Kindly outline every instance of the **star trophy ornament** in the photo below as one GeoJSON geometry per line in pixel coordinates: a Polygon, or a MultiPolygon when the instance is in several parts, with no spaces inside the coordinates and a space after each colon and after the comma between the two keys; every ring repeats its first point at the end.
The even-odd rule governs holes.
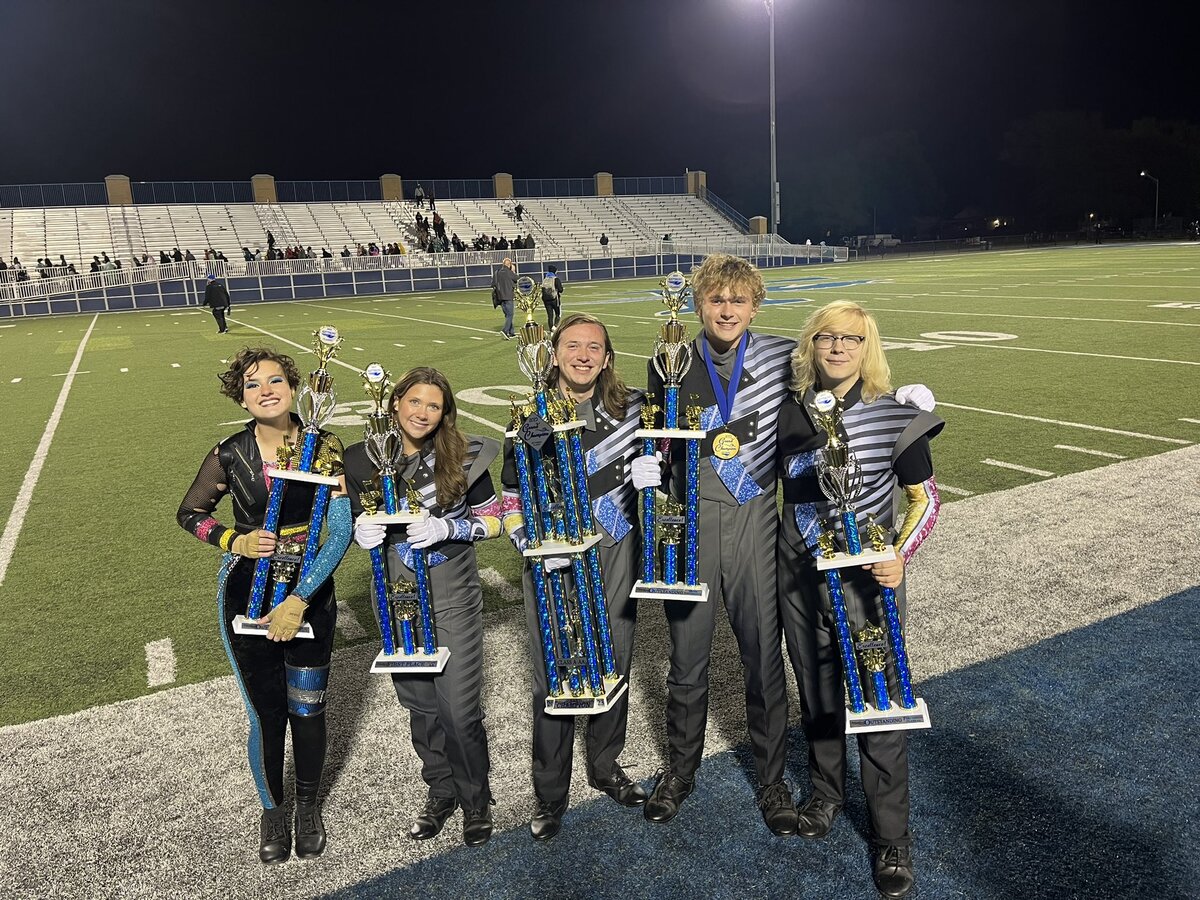
{"type": "Polygon", "coordinates": [[[691,293],[688,281],[681,271],[673,271],[660,283],[662,300],[671,317],[660,326],[652,354],[652,364],[664,383],[664,405],[660,408],[649,396],[642,412],[643,427],[635,432],[635,437],[642,438],[643,455],[655,455],[655,440],[662,440],[668,453],[682,441],[686,449],[684,503],[668,497],[656,510],[656,489],[652,487],[641,490],[643,542],[642,551],[642,576],[634,585],[631,596],[638,598],[706,602],[709,588],[698,580],[699,526],[699,447],[707,432],[700,428],[701,407],[692,405],[685,410],[687,429],[679,428],[679,393],[682,380],[692,364],[692,347],[685,328],[678,315],[691,293]],[[679,557],[682,542],[683,578],[679,572],[679,557]],[[654,427],[658,412],[662,412],[661,427],[654,427]]]}
{"type": "Polygon", "coordinates": [[[824,521],[818,539],[817,569],[824,572],[830,596],[847,693],[846,732],[855,734],[868,732],[930,728],[929,711],[923,699],[914,697],[906,647],[894,590],[880,585],[883,624],[867,622],[852,633],[839,569],[896,559],[895,549],[886,543],[886,531],[869,516],[866,530],[870,549],[863,549],[854,503],[862,486],[862,470],[852,450],[841,438],[842,404],[830,391],[818,392],[809,407],[814,423],[828,434],[827,445],[817,453],[818,482],[823,493],[835,506],[847,550],[839,551],[833,530],[824,521]],[[859,663],[871,679],[873,704],[865,699],[859,663]],[[895,701],[889,696],[887,669],[891,667],[900,695],[895,701]]]}
{"type": "Polygon", "coordinates": [[[547,383],[553,364],[552,344],[541,325],[534,320],[536,284],[525,275],[516,284],[516,304],[527,316],[518,333],[518,365],[531,383],[532,393],[523,398],[514,398],[512,425],[505,435],[512,440],[527,541],[523,554],[529,561],[534,588],[539,634],[549,693],[545,701],[545,712],[553,716],[604,713],[629,687],[617,672],[597,545],[601,539],[594,522],[581,436],[585,423],[575,417],[574,403],[556,394],[548,396],[547,383]],[[546,569],[545,560],[552,555],[570,557],[570,580],[558,569],[546,569]]]}
{"type": "MultiPolygon", "coordinates": [[[[382,649],[373,662],[370,671],[377,674],[436,673],[443,671],[450,655],[449,647],[437,647],[427,575],[428,561],[424,550],[411,550],[417,582],[388,581],[386,569],[386,544],[371,548],[373,594],[382,640],[382,649]]],[[[392,388],[390,375],[380,364],[372,363],[362,373],[364,389],[373,402],[373,409],[367,413],[364,441],[366,454],[378,472],[374,480],[378,490],[361,492],[360,497],[364,510],[356,523],[412,524],[422,519],[420,498],[411,486],[402,499],[397,495],[396,466],[403,453],[403,439],[393,422],[384,400],[392,388]]]]}
{"type": "MultiPolygon", "coordinates": [[[[285,599],[297,576],[300,581],[307,576],[320,548],[320,534],[332,489],[340,485],[339,476],[343,470],[340,450],[320,439],[320,430],[332,416],[337,402],[327,364],[335,357],[342,340],[336,327],[327,324],[314,332],[313,350],[318,362],[317,369],[309,373],[296,398],[297,413],[303,423],[299,447],[292,446],[286,438],[277,455],[277,468],[271,470],[267,510],[262,527],[265,532],[278,533],[282,504],[288,481],[299,481],[316,485],[308,525],[303,530],[308,535],[301,548],[281,534],[274,555],[257,559],[246,615],[234,617],[233,629],[237,634],[266,636],[269,625],[255,621],[261,617],[269,579],[273,582],[269,608],[273,609],[285,599]]],[[[306,621],[297,633],[298,638],[314,638],[312,627],[306,621]]]]}

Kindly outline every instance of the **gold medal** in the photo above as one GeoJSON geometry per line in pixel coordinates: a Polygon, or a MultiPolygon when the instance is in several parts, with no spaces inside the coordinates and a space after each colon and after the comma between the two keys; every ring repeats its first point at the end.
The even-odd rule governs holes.
{"type": "Polygon", "coordinates": [[[737,454],[740,448],[740,441],[735,435],[728,431],[724,431],[713,437],[712,449],[713,455],[722,460],[728,460],[734,458],[737,454]]]}

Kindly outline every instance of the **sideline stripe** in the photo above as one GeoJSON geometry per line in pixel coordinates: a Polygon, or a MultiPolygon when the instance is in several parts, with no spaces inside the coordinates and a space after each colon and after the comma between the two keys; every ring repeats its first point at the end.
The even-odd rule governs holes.
{"type": "Polygon", "coordinates": [[[146,643],[145,652],[147,666],[147,683],[149,687],[154,687],[174,683],[176,679],[176,659],[171,638],[166,638],[146,643]]]}
{"type": "Polygon", "coordinates": [[[939,492],[943,492],[958,496],[965,497],[974,496],[974,492],[967,490],[950,486],[938,481],[937,486],[939,492]]]}
{"type": "Polygon", "coordinates": [[[1120,435],[1181,445],[1191,445],[1193,442],[1187,440],[1153,435],[1086,424],[980,408],[938,401],[939,405],[955,409],[1003,416],[1049,424],[1120,435]]]}
{"type": "Polygon", "coordinates": [[[480,580],[494,589],[508,602],[515,602],[523,599],[522,590],[508,582],[498,570],[492,567],[488,567],[479,570],[480,580]]]}
{"type": "Polygon", "coordinates": [[[1177,420],[1180,421],[1185,422],[1193,424],[1200,424],[1200,419],[1186,418],[1181,418],[1177,420]]]}
{"type": "Polygon", "coordinates": [[[1034,468],[1022,466],[992,459],[988,458],[981,460],[981,463],[993,466],[1017,471],[1029,474],[1037,475],[1043,477],[1053,477],[1055,473],[1034,468]]]}
{"type": "Polygon", "coordinates": [[[1100,457],[1118,460],[1122,460],[1128,458],[1120,454],[1092,449],[1068,445],[1054,445],[1054,449],[1066,450],[1100,457]]]}
{"type": "Polygon", "coordinates": [[[338,614],[336,627],[347,640],[357,640],[367,635],[353,609],[344,601],[337,601],[336,605],[338,614]]]}
{"type": "Polygon", "coordinates": [[[81,340],[41,439],[36,449],[14,504],[4,531],[0,538],[0,585],[2,585],[30,504],[33,492],[48,455],[49,449],[63,412],[68,395],[88,341],[98,319],[96,314],[81,340]]]}
{"type": "MultiPolygon", "coordinates": [[[[239,322],[232,318],[228,321],[250,328],[276,340],[307,352],[311,352],[311,348],[268,331],[257,326],[251,325],[243,321],[239,322]]],[[[507,428],[488,419],[470,413],[460,408],[457,413],[463,417],[475,422],[486,425],[499,432],[503,433],[507,428]]],[[[356,374],[362,371],[360,367],[355,366],[335,357],[330,361],[336,364],[355,372],[356,374]]]]}

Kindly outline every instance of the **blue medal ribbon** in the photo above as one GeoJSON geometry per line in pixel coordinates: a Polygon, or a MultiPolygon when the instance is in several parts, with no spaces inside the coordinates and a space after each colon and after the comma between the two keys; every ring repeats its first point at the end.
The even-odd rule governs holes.
{"type": "Polygon", "coordinates": [[[748,343],[748,331],[743,333],[739,343],[731,377],[726,388],[722,389],[719,375],[709,353],[707,336],[701,342],[701,354],[706,367],[722,419],[722,424],[728,426],[732,418],[732,412],[743,368],[745,354],[748,343]]]}

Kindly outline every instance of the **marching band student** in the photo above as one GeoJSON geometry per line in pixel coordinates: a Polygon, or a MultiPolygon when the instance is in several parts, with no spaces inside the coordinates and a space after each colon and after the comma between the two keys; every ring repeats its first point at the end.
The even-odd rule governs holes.
{"type": "MultiPolygon", "coordinates": [[[[305,540],[314,496],[314,485],[290,481],[284,496],[278,534],[263,530],[272,470],[283,442],[297,445],[301,422],[290,410],[300,376],[292,358],[264,348],[245,348],[237,354],[221,377],[221,392],[247,410],[253,418],[240,431],[217,444],[206,457],[177,514],[177,522],[196,537],[227,552],[217,584],[224,645],[249,715],[248,758],[263,808],[260,824],[260,859],[267,864],[288,859],[292,843],[284,801],[283,774],[285,734],[290,724],[296,777],[295,850],[299,858],[320,856],[327,841],[317,798],[326,750],[325,698],[336,615],[332,572],[343,556],[351,536],[350,507],[343,488],[336,489],[327,512],[328,535],[308,575],[293,586],[288,597],[259,621],[269,622],[268,638],[233,633],[232,618],[246,612],[257,558],[272,556],[278,538],[305,540]],[[235,525],[227,528],[212,516],[225,494],[232,498],[235,525]],[[294,640],[304,621],[312,625],[314,639],[294,640]]],[[[341,443],[335,435],[321,431],[320,447],[341,458],[341,443]]]]}
{"type": "MultiPolygon", "coordinates": [[[[483,601],[474,542],[500,535],[500,506],[488,467],[500,452],[497,440],[465,435],[458,429],[455,399],[447,378],[436,369],[418,366],[399,379],[387,403],[403,444],[403,457],[397,466],[397,486],[403,497],[405,483],[415,487],[426,518],[409,526],[364,523],[354,526],[355,541],[366,550],[386,543],[388,579],[414,581],[413,550],[426,550],[429,589],[438,644],[452,651],[444,670],[437,674],[396,674],[392,678],[399,701],[410,713],[413,746],[422,762],[422,776],[429,788],[425,807],[410,829],[410,838],[423,841],[437,836],[457,807],[463,808],[463,841],[470,846],[484,845],[492,836],[490,765],[481,699],[483,672],[483,601]]],[[[361,442],[346,450],[346,474],[354,515],[362,513],[361,493],[371,488],[376,472],[361,442]]]]}
{"type": "MultiPolygon", "coordinates": [[[[613,346],[605,325],[590,315],[576,313],[564,317],[553,335],[554,365],[548,383],[576,404],[576,417],[586,423],[581,440],[589,473],[588,484],[594,519],[602,539],[598,546],[617,670],[622,677],[628,676],[635,629],[636,603],[629,595],[636,577],[639,551],[637,489],[661,481],[655,457],[638,457],[638,442],[632,434],[641,424],[642,392],[628,388],[615,371],[613,346]]],[[[576,717],[550,715],[543,709],[548,691],[532,578],[526,565],[523,583],[534,675],[532,686],[533,733],[533,782],[536,804],[530,827],[534,840],[547,842],[557,834],[568,806],[576,717]]],[[[628,708],[628,691],[607,711],[586,717],[588,783],[626,808],[645,804],[645,789],[630,779],[617,760],[625,745],[628,708]]],[[[511,440],[505,442],[503,509],[505,529],[519,550],[527,546],[511,440]]],[[[548,557],[546,568],[566,570],[568,557],[548,557]]]]}
{"type": "MultiPolygon", "coordinates": [[[[844,802],[846,758],[843,672],[827,584],[814,565],[821,520],[836,521],[835,505],[822,495],[817,481],[816,454],[828,437],[813,424],[807,409],[817,391],[829,390],[843,402],[843,435],[863,470],[863,483],[856,506],[858,521],[865,525],[869,513],[888,531],[898,555],[894,561],[839,569],[851,628],[883,620],[878,587],[892,587],[903,619],[905,565],[936,523],[939,505],[929,442],[945,425],[937,416],[898,402],[890,393],[890,374],[874,319],[859,305],[839,300],[810,315],[791,359],[791,393],[779,417],[779,451],[784,494],[783,522],[778,543],[778,569],[781,612],[787,645],[802,699],[802,721],[809,748],[810,797],[799,812],[799,834],[814,839],[827,835],[844,802]],[[894,495],[899,486],[907,496],[907,511],[898,525],[894,521],[894,495]]],[[[913,887],[905,730],[859,734],[861,773],[873,834],[873,877],[878,890],[887,897],[905,897],[913,887]]]]}

